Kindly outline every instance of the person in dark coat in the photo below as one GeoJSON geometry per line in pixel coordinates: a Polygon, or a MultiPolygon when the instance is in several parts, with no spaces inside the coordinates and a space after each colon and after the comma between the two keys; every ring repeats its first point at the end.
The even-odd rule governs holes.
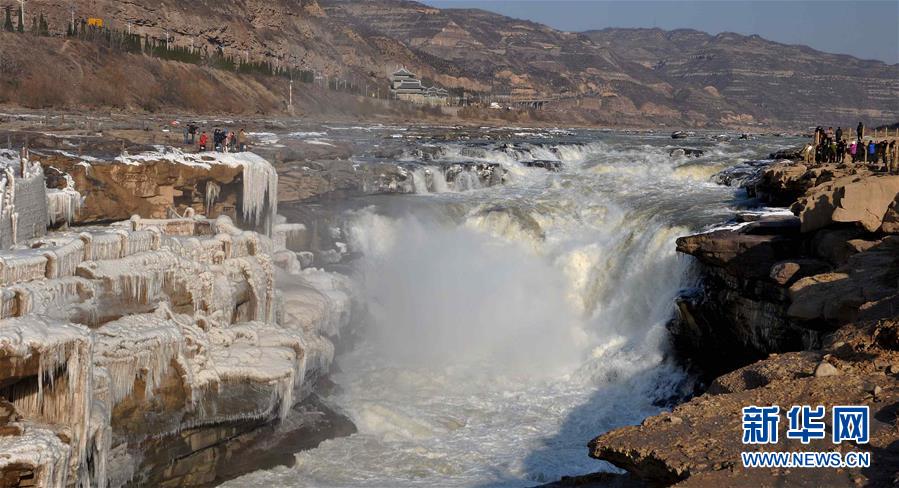
{"type": "Polygon", "coordinates": [[[188,126],[189,144],[193,145],[195,141],[195,135],[196,137],[198,131],[198,127],[194,123],[190,123],[188,126]]]}
{"type": "Polygon", "coordinates": [[[864,126],[862,122],[859,122],[858,126],[857,127],[857,138],[858,142],[863,140],[864,130],[864,126]]]}

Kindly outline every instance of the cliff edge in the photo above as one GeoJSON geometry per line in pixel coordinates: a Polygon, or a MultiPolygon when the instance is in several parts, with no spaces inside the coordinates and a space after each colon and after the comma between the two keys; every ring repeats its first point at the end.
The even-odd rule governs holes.
{"type": "Polygon", "coordinates": [[[678,251],[697,258],[701,285],[677,299],[678,316],[670,325],[677,352],[711,380],[706,392],[669,412],[645,420],[642,425],[622,428],[599,436],[590,443],[590,456],[611,462],[651,484],[687,486],[768,486],[785,484],[791,486],[895,486],[899,465],[897,416],[899,412],[899,255],[899,177],[849,165],[808,166],[794,161],[780,161],[764,169],[748,190],[767,202],[790,205],[791,212],[771,215],[744,214],[728,228],[678,239],[678,251]],[[783,410],[795,405],[845,405],[869,405],[871,413],[871,443],[835,445],[828,439],[804,444],[786,438],[787,422],[781,422],[779,451],[866,451],[872,454],[872,466],[862,469],[743,469],[740,452],[757,450],[742,444],[741,408],[752,405],[779,405],[783,410]]]}

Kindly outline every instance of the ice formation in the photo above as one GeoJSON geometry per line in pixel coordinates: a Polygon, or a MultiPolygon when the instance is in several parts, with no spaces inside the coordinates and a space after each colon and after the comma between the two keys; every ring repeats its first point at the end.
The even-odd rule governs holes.
{"type": "MultiPolygon", "coordinates": [[[[213,165],[222,165],[230,167],[239,167],[243,169],[242,214],[244,220],[257,224],[263,224],[267,218],[271,224],[277,212],[278,202],[277,194],[278,184],[278,176],[274,167],[262,157],[250,152],[232,153],[186,153],[180,150],[160,146],[156,150],[133,155],[119,156],[116,161],[126,164],[137,165],[153,161],[165,160],[180,164],[210,169],[213,165]]],[[[210,202],[217,201],[219,190],[214,182],[206,187],[206,196],[207,208],[211,208],[210,202]]]]}
{"type": "Polygon", "coordinates": [[[38,486],[55,487],[61,487],[66,486],[69,470],[69,447],[60,440],[56,433],[45,429],[28,429],[27,434],[20,436],[0,436],[0,473],[10,468],[27,467],[33,471],[35,475],[34,483],[38,486]]]}
{"type": "Polygon", "coordinates": [[[296,251],[301,249],[305,243],[304,241],[307,233],[307,229],[304,224],[284,223],[278,223],[273,227],[272,237],[275,247],[278,248],[292,250],[296,251]]]}
{"type": "Polygon", "coordinates": [[[54,461],[44,467],[51,479],[65,479],[67,475],[54,463],[65,462],[71,457],[76,467],[84,458],[88,436],[91,395],[91,339],[89,330],[82,326],[49,320],[36,316],[26,316],[0,320],[0,353],[8,359],[10,368],[2,373],[4,379],[21,378],[1,390],[0,396],[6,397],[27,420],[64,427],[69,430],[71,442],[68,448],[71,453],[64,456],[53,454],[54,461]]]}
{"type": "Polygon", "coordinates": [[[210,181],[206,183],[205,194],[205,203],[207,211],[207,214],[211,214],[213,208],[215,204],[219,197],[221,190],[220,186],[214,181],[210,181]]]}
{"type": "Polygon", "coordinates": [[[0,150],[0,248],[8,248],[22,240],[45,234],[48,223],[46,193],[41,164],[29,160],[27,150],[22,149],[21,153],[10,150],[0,150]]]}
{"type": "Polygon", "coordinates": [[[150,314],[136,314],[126,316],[119,320],[108,323],[95,334],[94,364],[105,368],[109,375],[110,401],[114,405],[130,395],[138,377],[144,381],[145,387],[142,393],[144,397],[150,397],[162,381],[172,362],[180,352],[182,337],[179,326],[172,318],[166,307],[161,307],[157,312],[150,314]]]}
{"type": "Polygon", "coordinates": [[[54,234],[25,243],[27,249],[0,253],[0,356],[9,357],[13,367],[0,371],[1,396],[8,396],[27,422],[41,426],[11,438],[0,437],[0,453],[15,453],[11,458],[0,457],[0,472],[9,459],[25,459],[39,477],[39,486],[61,486],[74,483],[86,486],[121,486],[140,472],[142,440],[178,435],[182,431],[253,419],[269,421],[285,417],[293,405],[307,396],[320,376],[327,373],[335,353],[332,340],[349,321],[351,288],[348,280],[322,271],[300,269],[298,257],[284,247],[304,236],[305,228],[280,221],[275,239],[239,229],[225,216],[212,221],[201,217],[160,220],[133,218],[127,222],[54,234]],[[134,412],[142,419],[141,409],[165,408],[138,422],[120,417],[134,412]],[[293,259],[280,259],[292,273],[276,269],[274,255],[292,254],[293,259]],[[69,443],[43,435],[62,429],[69,443]]]}
{"type": "Polygon", "coordinates": [[[65,174],[65,178],[67,183],[65,188],[61,189],[47,189],[47,204],[49,223],[52,225],[58,225],[63,223],[72,224],[76,214],[82,207],[84,200],[82,196],[75,188],[74,181],[70,175],[65,174]]]}

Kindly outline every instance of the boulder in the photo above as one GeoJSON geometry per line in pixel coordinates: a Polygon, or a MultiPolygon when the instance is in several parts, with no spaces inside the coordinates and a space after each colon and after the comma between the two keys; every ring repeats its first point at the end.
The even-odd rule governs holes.
{"type": "Polygon", "coordinates": [[[782,261],[774,264],[771,268],[769,276],[776,283],[781,286],[789,286],[800,279],[829,271],[831,267],[826,263],[816,259],[804,258],[792,259],[794,260],[782,261]]]}
{"type": "Polygon", "coordinates": [[[836,376],[840,375],[840,370],[828,362],[824,361],[820,362],[815,369],[814,374],[815,377],[821,377],[836,376]]]}
{"type": "Polygon", "coordinates": [[[822,318],[826,320],[851,320],[853,313],[866,302],[857,283],[848,276],[848,274],[835,272],[808,277],[800,280],[790,287],[791,304],[787,313],[792,317],[805,320],[810,320],[822,318]]]}
{"type": "Polygon", "coordinates": [[[880,229],[888,210],[899,193],[899,176],[885,175],[848,175],[820,185],[810,190],[790,208],[801,218],[803,232],[809,232],[840,223],[856,223],[869,232],[874,232],[880,229]]]}
{"type": "Polygon", "coordinates": [[[753,194],[774,205],[791,205],[797,197],[803,194],[810,185],[810,179],[808,173],[808,169],[805,165],[791,162],[778,162],[767,167],[762,173],[760,177],[751,190],[753,194]]]}
{"type": "Polygon", "coordinates": [[[899,272],[899,236],[890,236],[868,247],[865,243],[866,250],[850,256],[845,265],[832,272],[803,278],[794,283],[789,290],[791,304],[787,313],[792,317],[804,320],[822,319],[833,322],[847,322],[857,319],[866,307],[873,307],[878,302],[886,300],[897,293],[899,286],[896,277],[899,272]]]}
{"type": "Polygon", "coordinates": [[[834,265],[839,266],[845,264],[852,255],[857,253],[862,249],[868,246],[856,242],[867,234],[859,228],[849,228],[828,228],[822,229],[814,233],[810,243],[812,253],[816,256],[824,259],[834,265]]]}
{"type": "Polygon", "coordinates": [[[742,276],[765,277],[775,263],[791,257],[796,253],[797,243],[795,238],[783,235],[749,234],[744,231],[721,230],[712,232],[684,237],[677,239],[677,252],[693,255],[705,264],[726,268],[731,273],[742,276]]]}
{"type": "Polygon", "coordinates": [[[899,195],[889,207],[883,219],[883,222],[880,230],[884,233],[891,234],[899,234],[899,195]]]}

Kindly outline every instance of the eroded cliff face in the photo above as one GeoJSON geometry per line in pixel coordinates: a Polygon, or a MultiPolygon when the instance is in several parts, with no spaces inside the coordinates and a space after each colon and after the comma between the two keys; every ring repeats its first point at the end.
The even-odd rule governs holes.
{"type": "Polygon", "coordinates": [[[328,429],[345,434],[352,431],[351,424],[306,413],[316,383],[327,375],[334,355],[334,341],[350,321],[352,289],[348,277],[304,267],[296,251],[304,245],[304,228],[275,217],[277,178],[270,164],[252,154],[197,158],[175,152],[123,156],[109,164],[71,163],[72,156],[48,156],[41,161],[65,175],[86,195],[85,204],[72,220],[114,220],[130,197],[140,215],[119,223],[54,232],[0,255],[0,453],[0,478],[5,486],[125,485],[192,486],[239,474],[240,459],[260,457],[259,444],[314,445],[328,429]],[[270,221],[269,236],[238,228],[226,214],[213,219],[193,215],[192,208],[221,209],[221,193],[181,202],[159,188],[196,185],[199,181],[238,185],[231,198],[241,218],[251,222],[270,221]],[[151,218],[172,204],[187,215],[179,218],[151,218]],[[146,188],[145,202],[132,195],[146,188]],[[148,177],[140,181],[121,176],[131,174],[148,177]]]}
{"type": "Polygon", "coordinates": [[[229,216],[243,226],[269,233],[273,223],[272,216],[277,212],[278,176],[274,168],[264,159],[254,153],[187,153],[180,150],[161,146],[130,154],[126,151],[117,156],[105,158],[81,156],[57,150],[34,152],[33,157],[42,165],[50,183],[79,194],[78,208],[69,211],[55,210],[50,211],[66,215],[67,224],[80,225],[126,219],[133,215],[159,219],[186,215],[229,216]]]}
{"type": "Polygon", "coordinates": [[[591,442],[591,456],[610,461],[649,482],[667,485],[681,482],[685,486],[756,486],[777,483],[814,486],[858,484],[895,485],[899,461],[894,449],[899,437],[895,422],[899,377],[896,312],[899,301],[899,237],[893,224],[899,192],[896,177],[859,167],[828,165],[813,167],[784,161],[766,168],[751,190],[772,202],[791,202],[793,214],[753,218],[737,227],[678,239],[678,250],[699,260],[702,287],[678,300],[679,317],[669,326],[681,353],[713,380],[706,393],[665,414],[647,419],[642,425],[612,431],[591,442]],[[748,405],[871,405],[871,444],[842,447],[823,442],[803,445],[786,441],[783,451],[863,450],[872,452],[874,465],[869,469],[779,471],[762,469],[743,470],[739,453],[747,448],[741,444],[740,409],[748,405]]]}
{"type": "MultiPolygon", "coordinates": [[[[854,124],[860,116],[874,123],[892,123],[899,114],[896,97],[898,67],[769,41],[759,37],[724,33],[715,36],[690,30],[620,29],[579,33],[562,32],[544,25],[473,9],[439,9],[416,2],[383,0],[361,2],[342,0],[267,1],[239,0],[224,8],[173,0],[143,2],[32,0],[29,12],[43,12],[54,34],[63,35],[73,12],[76,18],[102,18],[109,25],[178,46],[224,53],[235,58],[297,67],[387,90],[387,68],[403,65],[446,88],[526,99],[553,99],[547,108],[550,118],[588,123],[645,125],[671,123],[705,126],[746,126],[760,123],[806,125],[826,118],[837,123],[854,124]]],[[[71,103],[156,110],[171,107],[200,111],[216,110],[245,113],[286,111],[283,84],[226,75],[216,70],[195,71],[188,77],[183,63],[148,64],[135,57],[110,58],[96,71],[97,60],[110,55],[79,49],[77,40],[67,42],[64,56],[51,55],[62,48],[57,44],[47,47],[43,57],[67,78],[63,89],[48,72],[31,67],[28,59],[17,58],[21,42],[10,33],[7,40],[15,75],[40,80],[48,96],[36,96],[8,87],[10,101],[25,100],[30,107],[63,106],[72,85],[92,96],[72,98],[71,103]],[[139,67],[141,83],[119,67],[123,62],[139,67]],[[245,103],[223,103],[218,96],[196,96],[222,92],[245,103]]],[[[336,103],[323,91],[302,98],[303,110],[312,113],[332,113],[328,106],[336,103]]],[[[374,107],[358,106],[356,112],[371,113],[374,107]]]]}

